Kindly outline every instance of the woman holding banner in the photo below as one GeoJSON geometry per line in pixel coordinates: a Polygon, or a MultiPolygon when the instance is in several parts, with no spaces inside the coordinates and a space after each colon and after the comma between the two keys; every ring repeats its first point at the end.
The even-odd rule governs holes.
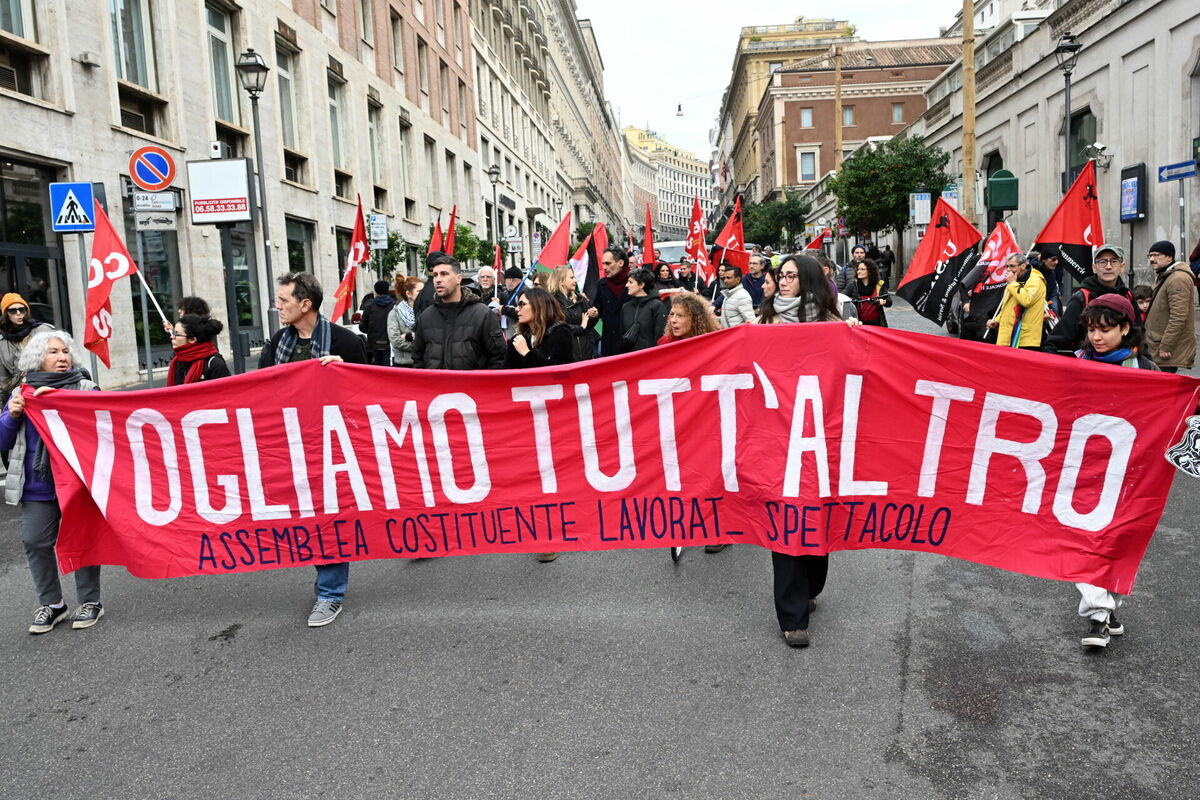
{"type": "MultiPolygon", "coordinates": [[[[34,333],[20,355],[18,366],[25,376],[0,412],[0,449],[11,450],[5,487],[5,501],[10,505],[22,505],[21,538],[40,604],[28,629],[31,634],[45,634],[68,617],[69,610],[63,598],[55,550],[61,517],[47,448],[25,412],[26,397],[38,395],[52,389],[97,390],[98,385],[84,377],[69,334],[54,329],[34,333]]],[[[73,629],[90,628],[105,613],[100,601],[100,566],[87,566],[75,570],[76,592],[80,605],[71,619],[73,629]]]]}
{"type": "Polygon", "coordinates": [[[670,310],[667,316],[666,330],[662,337],[656,343],[662,345],[720,330],[720,324],[707,300],[698,295],[690,293],[681,293],[672,298],[670,310]]]}

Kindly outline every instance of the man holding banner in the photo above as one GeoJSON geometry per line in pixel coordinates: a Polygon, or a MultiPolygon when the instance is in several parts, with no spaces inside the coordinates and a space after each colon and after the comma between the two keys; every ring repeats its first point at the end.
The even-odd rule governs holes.
{"type": "MultiPolygon", "coordinates": [[[[367,364],[367,356],[361,340],[346,328],[332,324],[318,312],[324,293],[315,277],[307,272],[279,277],[276,298],[276,308],[279,313],[281,328],[261,350],[259,369],[317,358],[322,365],[337,362],[367,364]]],[[[307,621],[308,627],[322,627],[334,621],[341,611],[349,577],[349,562],[316,566],[317,577],[314,585],[317,597],[307,621]]]]}

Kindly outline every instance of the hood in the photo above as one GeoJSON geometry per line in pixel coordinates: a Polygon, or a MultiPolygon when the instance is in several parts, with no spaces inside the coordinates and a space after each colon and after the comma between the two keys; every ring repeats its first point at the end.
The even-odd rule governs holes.
{"type": "Polygon", "coordinates": [[[378,306],[386,308],[391,306],[396,302],[394,297],[389,294],[382,295],[376,295],[373,302],[378,306]]]}

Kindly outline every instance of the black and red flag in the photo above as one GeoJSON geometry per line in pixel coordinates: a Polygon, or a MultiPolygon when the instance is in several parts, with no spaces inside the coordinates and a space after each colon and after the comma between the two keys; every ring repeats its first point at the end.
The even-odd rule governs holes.
{"type": "Polygon", "coordinates": [[[978,258],[982,234],[940,196],[929,225],[897,290],[897,294],[909,301],[918,313],[940,325],[945,323],[954,296],[964,275],[972,268],[978,258]]]}
{"type": "Polygon", "coordinates": [[[1093,248],[1103,243],[1104,238],[1098,199],[1095,161],[1088,161],[1042,230],[1034,239],[1034,247],[1043,253],[1057,248],[1060,256],[1060,264],[1080,281],[1093,273],[1092,260],[1093,248]]]}

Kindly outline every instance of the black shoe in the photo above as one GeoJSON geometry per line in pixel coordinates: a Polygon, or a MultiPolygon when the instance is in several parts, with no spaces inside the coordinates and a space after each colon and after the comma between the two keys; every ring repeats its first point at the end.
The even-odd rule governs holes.
{"type": "Polygon", "coordinates": [[[72,629],[85,629],[95,625],[104,614],[104,610],[102,604],[98,602],[88,602],[81,605],[77,610],[72,620],[72,629]]]}
{"type": "Polygon", "coordinates": [[[1099,620],[1091,620],[1087,634],[1081,640],[1081,644],[1086,647],[1106,647],[1110,639],[1110,633],[1108,625],[1105,621],[1099,620]]]}
{"type": "Polygon", "coordinates": [[[1114,612],[1110,612],[1108,623],[1108,631],[1111,636],[1120,636],[1124,634],[1125,630],[1123,624],[1119,622],[1114,612]]]}
{"type": "Polygon", "coordinates": [[[790,631],[784,631],[783,635],[787,644],[791,647],[798,648],[806,648],[811,644],[810,637],[807,630],[792,630],[790,631]]]}
{"type": "Polygon", "coordinates": [[[705,545],[704,552],[710,554],[719,553],[730,546],[727,542],[724,544],[711,544],[705,545]]]}
{"type": "Polygon", "coordinates": [[[43,634],[52,630],[56,625],[67,617],[69,610],[65,603],[62,607],[56,608],[46,605],[40,607],[36,610],[33,622],[28,629],[30,634],[43,634]]]}

